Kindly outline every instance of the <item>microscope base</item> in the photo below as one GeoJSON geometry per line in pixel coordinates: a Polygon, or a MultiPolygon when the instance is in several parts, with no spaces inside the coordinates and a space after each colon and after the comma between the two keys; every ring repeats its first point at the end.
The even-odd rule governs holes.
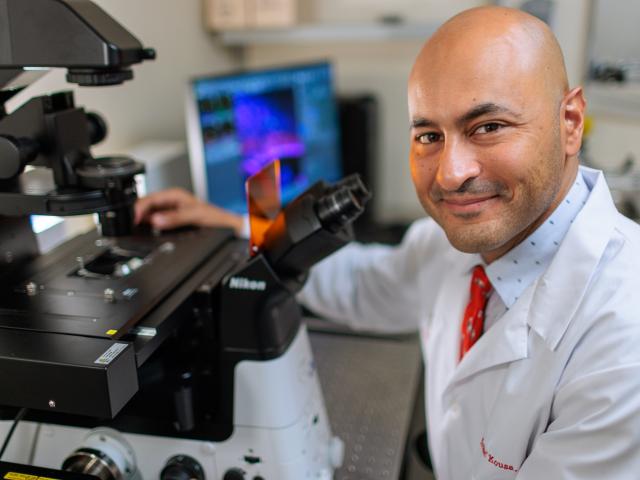
{"type": "MultiPolygon", "coordinates": [[[[261,478],[265,480],[330,480],[336,467],[341,464],[342,444],[339,439],[332,437],[306,329],[303,325],[286,353],[274,360],[264,361],[243,361],[237,366],[234,399],[234,430],[232,436],[224,442],[209,442],[122,432],[134,451],[139,472],[144,480],[158,479],[168,459],[178,454],[190,456],[202,466],[206,480],[221,480],[230,469],[242,470],[247,480],[261,478]]],[[[59,469],[66,457],[82,444],[89,430],[82,428],[24,422],[16,432],[5,460],[59,469]]]]}

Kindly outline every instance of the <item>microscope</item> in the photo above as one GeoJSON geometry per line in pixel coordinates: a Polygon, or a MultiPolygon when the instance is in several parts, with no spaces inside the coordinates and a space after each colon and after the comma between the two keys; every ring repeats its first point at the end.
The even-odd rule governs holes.
{"type": "Polygon", "coordinates": [[[71,91],[32,98],[9,113],[5,103],[49,68],[66,68],[68,81],[83,86],[115,85],[133,78],[131,67],[156,56],[117,22],[89,0],[0,0],[0,385],[0,416],[11,428],[0,451],[0,475],[6,480],[122,480],[137,479],[188,480],[329,480],[342,461],[341,441],[332,436],[305,326],[295,297],[312,265],[352,240],[351,223],[361,212],[370,195],[357,176],[330,185],[319,181],[280,211],[265,232],[262,244],[249,254],[247,244],[224,229],[183,229],[160,234],[133,225],[133,206],[136,199],[135,176],[145,170],[142,164],[125,157],[94,158],[90,147],[106,136],[106,124],[98,115],[75,106],[71,91]],[[99,229],[72,239],[45,254],[40,254],[28,218],[32,214],[65,216],[97,213],[99,229]]]}

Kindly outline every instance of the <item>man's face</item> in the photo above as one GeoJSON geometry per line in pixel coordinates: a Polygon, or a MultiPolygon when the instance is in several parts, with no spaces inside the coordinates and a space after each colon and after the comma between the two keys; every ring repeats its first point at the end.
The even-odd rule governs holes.
{"type": "Polygon", "coordinates": [[[488,261],[497,258],[518,243],[536,228],[541,217],[552,209],[565,175],[563,135],[560,125],[561,98],[555,98],[546,91],[544,81],[520,73],[524,66],[514,64],[504,46],[488,48],[431,55],[416,64],[409,85],[409,106],[411,121],[410,163],[412,176],[418,196],[424,208],[444,229],[451,244],[463,252],[483,253],[488,261]]]}

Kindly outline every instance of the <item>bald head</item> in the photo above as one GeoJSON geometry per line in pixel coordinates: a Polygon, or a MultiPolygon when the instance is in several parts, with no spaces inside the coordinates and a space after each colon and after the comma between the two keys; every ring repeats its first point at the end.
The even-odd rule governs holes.
{"type": "MultiPolygon", "coordinates": [[[[559,101],[568,89],[567,76],[561,49],[555,37],[546,24],[535,17],[519,10],[494,6],[487,6],[467,10],[455,16],[441,26],[433,36],[427,41],[417,58],[410,79],[420,76],[425,70],[429,70],[440,64],[458,65],[479,62],[483,63],[490,74],[496,77],[501,75],[520,76],[521,80],[527,79],[538,87],[544,87],[548,95],[559,101]]],[[[537,87],[536,94],[541,93],[537,87]]]]}

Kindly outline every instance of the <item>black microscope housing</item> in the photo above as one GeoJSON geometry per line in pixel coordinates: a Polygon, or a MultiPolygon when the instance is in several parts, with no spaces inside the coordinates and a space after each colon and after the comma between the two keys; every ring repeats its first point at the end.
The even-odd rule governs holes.
{"type": "Polygon", "coordinates": [[[71,91],[32,98],[9,113],[6,103],[30,84],[43,68],[66,68],[68,81],[87,87],[118,84],[132,78],[131,66],[156,56],[90,0],[0,0],[0,385],[0,417],[11,419],[19,408],[28,408],[27,420],[88,427],[106,424],[124,432],[218,441],[229,438],[233,431],[233,387],[235,366],[242,360],[269,360],[285,353],[301,326],[301,312],[294,298],[312,265],[352,240],[351,223],[361,212],[370,194],[356,175],[335,184],[317,183],[283,209],[266,232],[264,245],[250,256],[247,244],[225,229],[183,229],[160,234],[133,225],[133,207],[137,197],[133,177],[145,169],[139,162],[123,157],[93,158],[90,148],[107,134],[103,119],[76,106],[71,91]],[[29,215],[77,215],[97,212],[101,229],[73,238],[47,254],[40,254],[29,221],[29,215]]]}
{"type": "Polygon", "coordinates": [[[144,171],[143,165],[130,159],[121,157],[93,158],[89,147],[106,137],[106,124],[97,114],[89,113],[75,106],[72,92],[68,91],[32,98],[12,112],[7,113],[6,102],[50,68],[66,68],[68,81],[84,86],[114,85],[133,78],[132,65],[156,57],[153,49],[144,49],[139,41],[95,4],[87,0],[0,0],[0,216],[24,216],[32,214],[55,215],[70,215],[98,213],[104,234],[108,236],[127,235],[133,226],[132,208],[136,198],[134,176],[144,171]],[[35,167],[25,173],[26,166],[35,167]]]}

